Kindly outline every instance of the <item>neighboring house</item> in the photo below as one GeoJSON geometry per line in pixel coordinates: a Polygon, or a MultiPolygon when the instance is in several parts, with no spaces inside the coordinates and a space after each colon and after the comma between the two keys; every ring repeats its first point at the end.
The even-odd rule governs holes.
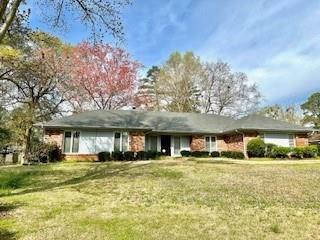
{"type": "Polygon", "coordinates": [[[101,110],[85,112],[36,125],[44,128],[44,138],[45,142],[55,142],[61,149],[65,159],[74,159],[83,160],[96,159],[98,153],[104,151],[135,151],[133,152],[152,150],[165,152],[169,156],[180,156],[180,150],[201,151],[240,151],[246,153],[246,146],[249,140],[259,137],[263,138],[266,143],[272,143],[283,146],[303,146],[308,144],[308,133],[312,132],[312,129],[303,127],[272,119],[256,115],[252,115],[236,120],[227,117],[207,114],[165,112],[149,112],[114,110],[110,111],[101,110]]]}
{"type": "Polygon", "coordinates": [[[309,138],[309,142],[312,144],[315,144],[320,145],[320,133],[314,133],[316,134],[312,134],[309,138]]]}

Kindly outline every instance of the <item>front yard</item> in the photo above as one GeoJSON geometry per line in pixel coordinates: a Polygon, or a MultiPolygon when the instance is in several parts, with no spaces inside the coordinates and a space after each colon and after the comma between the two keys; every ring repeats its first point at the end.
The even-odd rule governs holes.
{"type": "Polygon", "coordinates": [[[0,167],[0,239],[164,239],[319,239],[320,233],[320,161],[306,162],[301,161],[297,164],[290,162],[280,164],[276,162],[267,164],[240,164],[236,161],[202,160],[162,160],[164,161],[92,163],[61,163],[38,166],[20,167],[0,167]]]}

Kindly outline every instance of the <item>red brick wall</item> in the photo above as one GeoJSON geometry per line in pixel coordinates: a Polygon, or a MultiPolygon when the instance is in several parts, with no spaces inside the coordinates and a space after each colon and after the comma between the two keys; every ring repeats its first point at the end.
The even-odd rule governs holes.
{"type": "Polygon", "coordinates": [[[244,149],[243,140],[243,135],[241,134],[236,134],[232,135],[227,135],[223,137],[229,151],[242,151],[242,153],[244,149]]]}
{"type": "Polygon", "coordinates": [[[306,134],[296,134],[295,137],[295,145],[298,147],[307,146],[308,144],[308,135],[306,134]]]}
{"type": "Polygon", "coordinates": [[[47,143],[57,144],[60,147],[58,148],[62,148],[63,138],[63,132],[62,130],[54,129],[46,129],[44,132],[44,142],[47,143]]]}
{"type": "Polygon", "coordinates": [[[130,132],[129,135],[129,151],[137,152],[146,150],[145,149],[145,134],[142,132],[130,132]]]}
{"type": "Polygon", "coordinates": [[[205,143],[204,136],[198,135],[194,135],[196,136],[192,136],[191,139],[190,147],[190,151],[204,151],[205,149],[205,143]]]}
{"type": "Polygon", "coordinates": [[[71,161],[98,161],[98,155],[96,154],[62,154],[62,160],[71,161]]]}

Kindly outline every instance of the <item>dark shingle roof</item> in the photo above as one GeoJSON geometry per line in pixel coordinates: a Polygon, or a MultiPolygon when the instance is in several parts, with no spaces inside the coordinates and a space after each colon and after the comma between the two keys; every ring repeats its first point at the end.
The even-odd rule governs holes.
{"type": "Polygon", "coordinates": [[[93,111],[85,112],[47,122],[43,124],[37,124],[37,126],[43,126],[47,128],[83,128],[106,129],[117,129],[152,130],[153,132],[182,133],[208,133],[216,134],[225,132],[229,132],[237,130],[278,130],[309,132],[313,130],[295,125],[256,115],[253,115],[236,120],[228,117],[210,114],[185,113],[169,112],[144,112],[136,111],[114,110],[97,110],[93,111]]]}
{"type": "Polygon", "coordinates": [[[235,124],[230,125],[226,131],[231,130],[231,131],[235,129],[242,130],[256,130],[275,131],[304,132],[308,132],[312,131],[312,129],[282,121],[259,115],[255,114],[251,114],[253,115],[246,116],[240,119],[235,121],[235,124]]]}

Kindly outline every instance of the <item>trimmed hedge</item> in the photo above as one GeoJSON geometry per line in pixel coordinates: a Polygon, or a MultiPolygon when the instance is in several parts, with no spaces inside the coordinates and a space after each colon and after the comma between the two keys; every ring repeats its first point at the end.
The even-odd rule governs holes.
{"type": "Polygon", "coordinates": [[[214,152],[211,152],[210,156],[211,154],[211,157],[215,158],[216,157],[220,157],[220,152],[216,151],[212,151],[214,152]]]}
{"type": "Polygon", "coordinates": [[[143,151],[139,151],[138,153],[137,151],[136,158],[138,160],[147,160],[147,152],[143,151]]]}
{"type": "Polygon", "coordinates": [[[123,153],[123,157],[125,161],[131,161],[135,160],[135,153],[132,151],[127,151],[123,153]]]}
{"type": "Polygon", "coordinates": [[[221,157],[223,157],[235,159],[244,159],[245,157],[243,153],[244,152],[234,151],[222,151],[221,153],[221,157]]]}
{"type": "Polygon", "coordinates": [[[124,157],[123,152],[119,151],[116,151],[112,152],[111,156],[112,160],[119,161],[125,160],[124,159],[124,157]]]}
{"type": "Polygon", "coordinates": [[[146,156],[147,154],[147,159],[155,160],[156,159],[161,156],[160,155],[157,151],[148,150],[150,151],[147,151],[146,156]]]}
{"type": "Polygon", "coordinates": [[[266,145],[263,140],[262,140],[259,138],[255,139],[253,139],[248,142],[247,147],[247,152],[249,157],[264,157],[265,155],[266,149],[266,145]]]}
{"type": "Polygon", "coordinates": [[[209,157],[209,152],[207,151],[193,151],[195,152],[191,152],[190,155],[190,156],[194,157],[201,158],[209,157]]]}
{"type": "Polygon", "coordinates": [[[111,159],[111,157],[110,152],[99,152],[98,155],[98,161],[103,162],[112,160],[111,159]]]}
{"type": "Polygon", "coordinates": [[[313,145],[309,145],[309,146],[304,147],[303,152],[303,157],[306,158],[312,158],[317,156],[318,154],[318,150],[317,146],[313,145]]]}
{"type": "Polygon", "coordinates": [[[286,158],[290,157],[288,155],[292,150],[292,148],[288,147],[277,146],[273,148],[271,153],[271,157],[274,158],[286,158]]]}
{"type": "Polygon", "coordinates": [[[273,149],[274,148],[278,146],[276,144],[268,143],[264,145],[266,146],[265,150],[265,156],[268,157],[272,157],[272,153],[273,149]]]}
{"type": "Polygon", "coordinates": [[[180,153],[182,157],[189,157],[190,155],[190,151],[184,150],[183,149],[180,153]]]}

